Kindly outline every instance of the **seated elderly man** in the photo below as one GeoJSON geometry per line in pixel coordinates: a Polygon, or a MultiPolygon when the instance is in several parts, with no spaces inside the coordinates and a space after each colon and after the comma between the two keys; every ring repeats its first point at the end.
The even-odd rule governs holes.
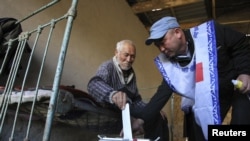
{"type": "MultiPolygon", "coordinates": [[[[142,100],[141,96],[138,91],[136,80],[136,76],[134,71],[132,67],[136,57],[136,48],[134,43],[130,40],[122,40],[117,43],[114,57],[111,59],[106,61],[100,65],[96,73],[90,80],[88,84],[88,93],[94,97],[97,101],[110,108],[119,112],[124,108],[126,103],[129,102],[130,104],[131,118],[137,118],[139,112],[146,104],[142,100]]],[[[160,113],[154,117],[150,122],[144,124],[143,128],[144,132],[144,138],[151,139],[153,140],[160,137],[160,141],[169,141],[169,134],[168,123],[167,118],[160,113]]],[[[136,127],[131,127],[134,129],[139,129],[136,127]]],[[[131,125],[136,126],[135,123],[131,125]]]]}

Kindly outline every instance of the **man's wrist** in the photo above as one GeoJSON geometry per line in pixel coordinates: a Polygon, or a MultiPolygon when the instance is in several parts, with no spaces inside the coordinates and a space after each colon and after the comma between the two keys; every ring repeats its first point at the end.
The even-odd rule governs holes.
{"type": "Polygon", "coordinates": [[[112,91],[109,96],[109,101],[111,104],[115,104],[114,103],[112,99],[113,95],[117,93],[119,91],[112,91]]]}

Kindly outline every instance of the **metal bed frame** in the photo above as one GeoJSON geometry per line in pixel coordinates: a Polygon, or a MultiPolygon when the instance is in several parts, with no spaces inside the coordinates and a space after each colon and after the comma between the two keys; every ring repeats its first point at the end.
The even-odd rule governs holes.
{"type": "MultiPolygon", "coordinates": [[[[5,85],[5,88],[2,94],[3,98],[3,101],[0,106],[0,135],[2,132],[4,123],[7,111],[9,104],[10,95],[13,89],[21,59],[24,52],[25,46],[29,38],[33,34],[37,35],[36,36],[30,55],[28,62],[27,68],[26,68],[20,91],[21,92],[21,96],[18,103],[16,108],[12,131],[9,141],[14,141],[14,133],[16,126],[16,121],[19,114],[19,110],[21,104],[27,77],[29,74],[30,64],[33,58],[34,52],[36,49],[37,43],[41,34],[41,31],[48,27],[49,33],[46,45],[44,49],[44,52],[41,65],[40,64],[40,69],[35,89],[37,95],[40,83],[41,76],[44,68],[44,64],[52,35],[54,28],[58,22],[65,20],[67,21],[61,45],[61,48],[58,60],[55,74],[53,83],[52,92],[50,99],[44,131],[43,137],[43,141],[49,141],[51,132],[52,123],[54,118],[56,107],[55,107],[57,100],[59,91],[59,87],[66,54],[70,37],[73,22],[76,17],[76,12],[78,0],[72,0],[71,6],[65,15],[56,19],[53,19],[49,22],[45,24],[39,26],[35,29],[30,31],[22,32],[17,39],[11,39],[7,42],[8,46],[7,54],[8,54],[8,50],[12,47],[12,43],[18,40],[17,50],[14,57],[10,72],[9,73],[8,78],[5,85]]],[[[31,17],[52,6],[59,2],[61,0],[54,0],[35,11],[26,17],[16,22],[20,23],[31,17]]],[[[26,136],[24,141],[28,141],[29,139],[30,129],[32,118],[34,111],[34,107],[36,103],[36,97],[34,97],[30,113],[28,127],[26,132],[26,136]]],[[[3,61],[1,68],[0,73],[1,74],[3,66],[7,64],[3,61]]]]}

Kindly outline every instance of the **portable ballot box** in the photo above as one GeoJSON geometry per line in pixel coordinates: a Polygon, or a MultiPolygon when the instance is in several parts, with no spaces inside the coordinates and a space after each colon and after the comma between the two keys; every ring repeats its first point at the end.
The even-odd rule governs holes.
{"type": "Polygon", "coordinates": [[[117,137],[118,138],[114,137],[111,137],[111,138],[104,136],[98,135],[99,141],[158,141],[159,139],[158,137],[156,140],[142,139],[136,139],[138,138],[133,139],[131,128],[130,113],[129,108],[129,104],[127,103],[125,107],[126,108],[122,110],[122,114],[123,130],[124,136],[123,138],[117,137]]]}
{"type": "Polygon", "coordinates": [[[104,138],[100,138],[99,141],[151,141],[153,140],[145,139],[132,139],[132,140],[120,138],[116,138],[112,137],[114,138],[102,137],[104,138]]]}

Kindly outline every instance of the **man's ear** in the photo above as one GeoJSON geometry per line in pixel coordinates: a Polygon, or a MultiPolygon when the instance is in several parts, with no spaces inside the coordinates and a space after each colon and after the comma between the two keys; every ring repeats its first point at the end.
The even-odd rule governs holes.
{"type": "Polygon", "coordinates": [[[174,31],[175,33],[178,37],[179,39],[182,35],[180,34],[182,33],[182,29],[178,28],[175,28],[174,31]]]}

